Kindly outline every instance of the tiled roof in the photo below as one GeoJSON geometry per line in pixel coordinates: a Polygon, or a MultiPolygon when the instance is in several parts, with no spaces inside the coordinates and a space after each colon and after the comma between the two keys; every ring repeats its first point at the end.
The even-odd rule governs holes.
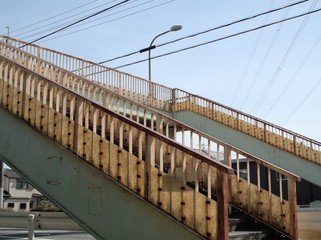
{"type": "Polygon", "coordinates": [[[10,169],[5,169],[4,172],[4,176],[9,177],[7,178],[12,178],[16,179],[23,178],[14,171],[10,169]]]}

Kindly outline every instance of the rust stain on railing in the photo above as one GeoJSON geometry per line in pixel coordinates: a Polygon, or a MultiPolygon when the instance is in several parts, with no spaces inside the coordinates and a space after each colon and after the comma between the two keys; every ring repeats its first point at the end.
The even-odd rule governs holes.
{"type": "MultiPolygon", "coordinates": [[[[146,145],[147,140],[142,140],[142,135],[137,135],[137,131],[141,131],[147,127],[154,138],[154,128],[158,134],[162,133],[166,136],[162,140],[164,144],[168,144],[167,140],[169,136],[169,128],[174,127],[174,137],[177,131],[182,131],[182,144],[176,146],[180,154],[174,159],[168,155],[173,156],[172,150],[161,144],[159,150],[155,151],[152,155],[155,161],[155,154],[160,154],[159,159],[159,166],[164,169],[170,172],[172,176],[175,176],[175,172],[183,171],[183,180],[186,184],[186,175],[189,175],[188,170],[192,167],[194,174],[193,184],[195,184],[195,189],[198,190],[205,180],[205,187],[210,198],[212,192],[217,195],[220,188],[210,187],[215,185],[221,175],[214,169],[207,169],[204,164],[212,164],[214,161],[207,162],[209,158],[203,158],[203,165],[193,158],[204,156],[184,146],[184,132],[190,131],[201,139],[205,137],[210,145],[215,144],[217,148],[223,147],[225,156],[233,154],[237,156],[237,165],[239,165],[239,155],[248,158],[248,161],[255,161],[258,169],[263,168],[268,168],[268,178],[271,179],[271,170],[275,171],[282,176],[286,176],[289,180],[288,186],[286,190],[289,197],[289,202],[282,198],[282,185],[280,185],[280,196],[276,196],[272,191],[270,181],[267,189],[263,189],[259,182],[255,185],[248,180],[240,178],[240,170],[238,167],[234,176],[229,177],[230,185],[239,190],[230,189],[233,204],[247,211],[252,215],[270,224],[281,231],[295,237],[297,233],[296,226],[296,213],[295,206],[296,202],[295,189],[295,182],[300,178],[263,160],[254,157],[229,145],[162,115],[154,112],[152,110],[135,103],[116,94],[112,94],[100,86],[52,65],[48,62],[35,57],[15,48],[9,55],[22,64],[44,76],[86,97],[99,102],[111,110],[116,111],[116,118],[120,113],[125,117],[129,114],[129,120],[123,119],[121,123],[114,124],[114,118],[110,119],[112,124],[106,125],[104,124],[97,126],[97,119],[106,119],[105,114],[101,115],[98,110],[92,110],[91,107],[83,107],[87,104],[82,103],[79,107],[75,102],[75,98],[70,98],[63,94],[63,90],[48,90],[48,84],[37,86],[33,85],[29,86],[30,80],[27,81],[26,89],[31,88],[31,96],[35,89],[44,91],[43,94],[49,98],[49,107],[53,108],[54,104],[57,112],[61,111],[65,115],[69,114],[72,119],[80,116],[74,116],[74,112],[77,107],[82,114],[80,119],[83,119],[86,129],[92,124],[92,129],[95,134],[98,128],[102,137],[105,133],[106,129],[110,129],[110,141],[113,142],[115,138],[122,143],[130,143],[128,148],[130,153],[133,149],[138,149],[137,155],[141,160],[143,156],[143,150],[142,146],[146,145]],[[280,216],[276,213],[272,214],[272,218],[262,214],[263,210],[271,207],[271,203],[282,208],[273,208],[277,213],[280,210],[281,214],[280,216]],[[143,128],[131,129],[125,124],[130,124],[133,122],[143,124],[143,128]],[[261,197],[250,202],[252,196],[254,196],[257,191],[261,197]],[[153,119],[148,127],[146,121],[148,117],[153,119]],[[128,132],[130,137],[125,138],[123,132],[128,132]],[[178,165],[174,168],[173,161],[178,165]],[[55,105],[53,98],[57,97],[55,105]],[[124,111],[127,108],[131,110],[128,112],[124,111]],[[70,102],[69,109],[66,105],[70,102]],[[100,96],[96,99],[96,93],[100,96]],[[140,113],[143,121],[140,120],[140,113]],[[186,160],[191,158],[191,162],[186,160]],[[114,129],[120,129],[119,132],[114,129]],[[257,207],[253,208],[252,204],[257,207]],[[132,109],[135,107],[136,111],[132,109]],[[144,111],[137,111],[141,109],[144,111]],[[277,199],[273,201],[270,199],[277,199]],[[252,194],[246,194],[252,192],[252,194]]],[[[84,149],[92,149],[97,154],[103,154],[86,142],[89,141],[83,141],[83,147],[79,142],[79,136],[71,133],[72,129],[78,127],[77,123],[74,128],[70,119],[67,125],[63,124],[61,129],[68,129],[69,133],[67,138],[63,138],[58,134],[62,134],[51,129],[54,133],[51,137],[56,138],[67,144],[66,146],[71,149],[83,149],[78,154],[84,158],[88,155],[84,149]]],[[[201,108],[190,103],[186,103],[194,109],[202,110],[203,115],[207,113],[224,119],[223,115],[212,111],[208,111],[208,108],[201,108]]],[[[110,169],[111,166],[96,159],[86,159],[100,167],[106,171],[110,169]]],[[[28,109],[31,120],[33,118],[33,112],[42,113],[44,106],[39,109],[28,109]]],[[[4,68],[5,76],[8,76],[9,82],[15,75],[10,72],[8,68],[4,68]]],[[[228,124],[235,124],[235,119],[227,118],[228,124]]],[[[216,165],[216,169],[221,170],[221,164],[216,165]]],[[[88,139],[85,133],[82,139],[88,139]]],[[[121,161],[118,161],[117,165],[122,166],[121,161]]],[[[226,163],[231,168],[231,161],[226,163]]],[[[21,87],[16,81],[14,85],[21,87]]],[[[113,116],[113,112],[109,112],[110,116],[113,116]]],[[[122,150],[118,155],[122,157],[122,150]]],[[[39,94],[36,100],[40,100],[39,94]]],[[[27,102],[23,100],[23,106],[27,102]]],[[[46,117],[45,112],[41,116],[46,117]]],[[[156,137],[156,142],[160,138],[156,137]]],[[[153,148],[157,149],[152,143],[153,148]]],[[[128,182],[128,176],[125,181],[128,182]]],[[[25,111],[24,107],[21,111],[25,111]]],[[[56,118],[54,114],[53,119],[56,118]]],[[[120,176],[119,180],[123,178],[120,176]]]]}
{"type": "Polygon", "coordinates": [[[174,89],[176,97],[172,108],[174,112],[188,110],[209,118],[220,123],[242,132],[278,148],[310,161],[321,166],[321,143],[270,123],[226,106],[220,104],[213,101],[184,91],[179,89],[174,89]]]}
{"type": "MultiPolygon", "coordinates": [[[[134,192],[147,200],[179,221],[208,239],[228,239],[227,211],[218,210],[218,205],[210,196],[201,194],[189,186],[184,179],[176,178],[173,174],[182,164],[192,166],[195,162],[200,162],[203,168],[218,172],[215,181],[206,182],[212,188],[218,189],[222,192],[227,191],[220,188],[227,185],[227,174],[231,173],[231,169],[225,165],[212,161],[205,156],[193,151],[170,139],[120,114],[107,109],[103,106],[88,99],[16,63],[0,57],[0,104],[8,111],[23,119],[40,132],[60,143],[83,159],[101,170],[129,188],[134,192]],[[166,162],[170,163],[170,169],[160,168],[160,165],[164,166],[166,162]],[[157,151],[157,144],[161,144],[164,151],[157,151]],[[220,222],[216,219],[226,219],[220,222]]],[[[228,202],[228,196],[218,196],[218,202],[227,206],[228,202]]]]}
{"type": "Polygon", "coordinates": [[[173,89],[111,68],[66,54],[32,44],[26,44],[26,42],[16,39],[3,36],[3,43],[7,42],[10,46],[21,47],[25,51],[31,54],[76,74],[96,82],[109,89],[133,100],[143,104],[168,111],[178,111],[187,110],[192,111],[233,128],[281,149],[313,162],[317,164],[321,165],[321,143],[273,124],[226,106],[200,96],[195,95],[179,89],[173,89]],[[153,96],[151,96],[150,89],[153,89],[153,96]]]}

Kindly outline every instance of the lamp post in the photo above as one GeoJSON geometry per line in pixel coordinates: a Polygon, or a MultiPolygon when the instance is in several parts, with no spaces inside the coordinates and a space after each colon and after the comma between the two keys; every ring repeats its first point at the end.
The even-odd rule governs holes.
{"type": "Polygon", "coordinates": [[[154,42],[157,38],[170,32],[178,31],[182,29],[182,26],[180,25],[173,25],[169,30],[161,33],[154,37],[150,44],[150,46],[146,48],[140,50],[140,53],[147,51],[148,51],[148,78],[150,82],[149,87],[149,94],[153,102],[154,92],[153,85],[151,82],[151,50],[156,48],[156,46],[152,44],[154,43],[154,42]]]}
{"type": "Polygon", "coordinates": [[[140,50],[140,53],[147,51],[148,51],[148,69],[149,81],[151,81],[151,50],[156,48],[156,46],[152,44],[154,43],[154,42],[157,38],[170,32],[182,30],[182,26],[180,25],[173,25],[169,30],[159,34],[155,37],[154,38],[151,42],[149,47],[145,48],[140,50]]]}

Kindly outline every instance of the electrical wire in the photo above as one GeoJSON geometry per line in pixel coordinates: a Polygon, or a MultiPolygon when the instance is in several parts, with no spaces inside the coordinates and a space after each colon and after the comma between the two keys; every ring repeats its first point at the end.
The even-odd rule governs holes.
{"type": "MultiPolygon", "coordinates": [[[[98,0],[94,0],[90,2],[79,6],[68,10],[63,12],[47,18],[38,21],[22,27],[12,31],[10,32],[13,33],[17,32],[21,30],[25,30],[25,29],[38,24],[49,20],[65,14],[81,8],[85,6],[89,5],[97,1],[98,0]]],[[[14,36],[15,37],[20,35],[25,34],[25,32],[14,36]]],[[[33,29],[29,31],[33,31],[35,29],[33,29]]]]}
{"type": "MultiPolygon", "coordinates": [[[[261,29],[258,35],[253,48],[251,52],[251,54],[249,58],[246,66],[244,70],[238,85],[234,94],[231,101],[230,105],[233,105],[236,98],[240,89],[240,87],[243,83],[246,75],[247,75],[248,70],[253,60],[253,58],[258,46],[263,34],[264,30],[265,29],[261,29]]],[[[270,5],[268,9],[272,9],[275,3],[275,0],[273,0],[270,5]]],[[[264,20],[262,24],[266,24],[269,18],[269,15],[267,15],[264,20]]],[[[288,7],[287,9],[289,9],[288,7]]]]}
{"type": "Polygon", "coordinates": [[[294,115],[302,106],[305,102],[312,94],[317,88],[320,84],[321,83],[321,79],[319,79],[312,87],[310,90],[304,97],[298,105],[286,119],[282,124],[283,127],[294,115]]]}
{"type": "Polygon", "coordinates": [[[68,33],[51,38],[44,41],[42,41],[39,43],[45,42],[62,37],[69,35],[85,30],[95,27],[111,22],[116,21],[120,19],[125,18],[130,16],[135,15],[139,13],[147,11],[170,3],[175,1],[177,0],[171,0],[157,5],[155,5],[151,7],[145,8],[145,9],[134,12],[120,17],[112,19],[108,21],[107,21],[84,28],[68,33]]]}
{"type": "MultiPolygon", "coordinates": [[[[128,8],[124,9],[121,10],[105,16],[89,21],[85,23],[80,24],[76,26],[69,28],[72,29],[76,27],[79,27],[102,19],[107,18],[111,16],[116,15],[123,12],[139,7],[152,2],[157,1],[155,0],[149,0],[145,2],[144,2],[128,8]]],[[[135,2],[139,0],[134,0],[131,2],[135,2]]]]}
{"type": "Polygon", "coordinates": [[[296,2],[292,4],[277,8],[266,12],[260,13],[256,15],[244,18],[227,24],[217,27],[206,30],[195,34],[190,35],[171,41],[158,45],[158,47],[167,45],[178,41],[185,40],[185,39],[193,37],[206,33],[223,28],[239,23],[249,20],[251,20],[264,15],[278,11],[279,11],[286,8],[292,7],[296,5],[304,3],[311,0],[305,0],[297,2],[296,2]]]}
{"type": "MultiPolygon", "coordinates": [[[[298,30],[293,39],[285,54],[276,70],[264,90],[259,99],[256,103],[253,108],[253,112],[252,112],[254,115],[259,111],[261,107],[268,95],[285,64],[288,58],[295,46],[297,41],[299,38],[308,20],[310,15],[306,15],[298,30]]],[[[318,0],[314,0],[314,1],[310,8],[309,13],[314,8],[318,0]]]]}
{"type": "MultiPolygon", "coordinates": [[[[255,31],[260,29],[278,24],[282,22],[286,22],[295,19],[308,15],[310,15],[318,12],[321,11],[321,8],[318,8],[318,9],[304,13],[300,14],[284,19],[267,24],[254,28],[247,30],[246,30],[233,34],[223,37],[209,41],[181,49],[163,54],[152,57],[150,58],[153,59],[160,58],[166,56],[174,54],[188,50],[196,48],[224,40],[238,36],[255,31]]],[[[119,66],[113,69],[117,69],[129,66],[147,61],[149,59],[145,59],[119,66]]]]}
{"type": "Polygon", "coordinates": [[[306,63],[317,46],[320,43],[321,39],[321,35],[319,35],[319,36],[304,58],[295,72],[286,84],[282,91],[281,92],[278,96],[276,100],[275,100],[270,108],[267,112],[264,118],[267,118],[268,116],[281,99],[289,88],[290,84],[291,86],[293,82],[296,77],[306,63]]]}
{"type": "MultiPolygon", "coordinates": [[[[248,17],[237,20],[229,23],[212,28],[193,34],[180,38],[170,41],[157,45],[158,48],[163,46],[177,42],[183,40],[190,38],[207,33],[213,31],[227,27],[231,26],[235,24],[254,19],[255,18],[268,14],[279,11],[283,9],[292,7],[306,2],[310,0],[304,0],[298,2],[274,9],[264,12],[248,17]]],[[[136,53],[139,53],[139,51],[135,51],[135,52],[128,54],[127,54],[110,59],[101,62],[104,63],[105,63],[120,59],[126,57],[130,56],[136,53]]]]}
{"type": "MultiPolygon", "coordinates": [[[[254,76],[242,102],[239,108],[242,110],[246,103],[254,88],[265,65],[275,44],[280,32],[283,25],[283,23],[279,23],[281,24],[278,24],[277,28],[271,40],[267,49],[266,50],[262,61],[254,76]]],[[[283,13],[282,18],[282,19],[286,18],[288,14],[289,10],[289,8],[283,13]]],[[[292,0],[289,0],[289,4],[291,1],[292,0]]]]}
{"type": "Polygon", "coordinates": [[[102,13],[112,9],[129,1],[130,0],[125,0],[121,2],[110,7],[106,8],[88,16],[70,24],[66,26],[48,34],[38,38],[28,43],[27,43],[20,47],[21,48],[25,47],[26,46],[36,42],[47,37],[57,33],[69,27],[79,23],[86,20],[90,18],[98,15],[102,13]]]}
{"type": "MultiPolygon", "coordinates": [[[[31,18],[27,16],[24,17],[26,18],[19,18],[19,22],[18,20],[17,22],[10,24],[11,29],[13,26],[20,25],[22,23],[24,24],[26,21],[35,19],[36,18],[31,18]]],[[[66,4],[65,2],[63,5],[62,5],[54,9],[51,9],[51,11],[45,13],[47,14],[51,12],[53,12],[57,10],[62,8],[63,6],[65,9],[66,5],[70,5],[75,3],[76,2],[80,1],[81,0],[76,0],[71,2],[70,2],[66,4]]],[[[19,27],[19,29],[27,27],[28,26],[23,26],[25,27],[19,27]]],[[[18,30],[16,30],[11,31],[14,32],[18,30]]],[[[93,1],[97,1],[99,0],[95,0],[93,1]]],[[[36,24],[36,23],[37,22],[33,23],[36,24]]],[[[41,16],[43,16],[42,14],[41,16]]]]}
{"type": "MultiPolygon", "coordinates": [[[[53,22],[49,23],[46,24],[30,30],[19,34],[14,37],[18,38],[17,37],[25,39],[28,38],[38,35],[44,32],[50,31],[54,29],[56,29],[65,25],[71,23],[76,20],[83,18],[83,16],[77,19],[74,19],[68,22],[63,23],[59,25],[57,25],[48,29],[42,30],[39,32],[34,33],[30,34],[30,32],[38,30],[42,28],[48,27],[48,26],[56,24],[63,21],[74,17],[90,11],[101,7],[107,5],[112,4],[110,3],[114,2],[118,0],[113,0],[106,3],[100,5],[83,11],[69,16],[53,22]],[[25,34],[29,34],[31,35],[23,36],[23,35],[25,34]]],[[[69,11],[67,11],[63,13],[67,13],[69,11]]],[[[90,14],[86,15],[89,16],[89,15],[90,14]]],[[[50,19],[49,17],[48,19],[50,19]]]]}

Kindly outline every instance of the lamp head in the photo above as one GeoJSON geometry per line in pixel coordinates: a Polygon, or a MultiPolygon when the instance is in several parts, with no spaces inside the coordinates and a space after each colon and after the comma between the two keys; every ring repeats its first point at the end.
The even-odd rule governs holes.
{"type": "Polygon", "coordinates": [[[178,31],[182,29],[182,26],[180,25],[175,25],[171,27],[170,30],[171,31],[178,31]]]}

